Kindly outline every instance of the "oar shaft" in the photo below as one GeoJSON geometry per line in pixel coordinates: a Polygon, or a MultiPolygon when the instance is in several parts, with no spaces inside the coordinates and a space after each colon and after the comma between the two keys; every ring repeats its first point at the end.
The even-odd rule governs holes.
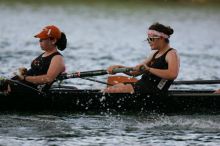
{"type": "Polygon", "coordinates": [[[17,81],[18,80],[7,79],[8,81],[16,85],[16,84],[27,88],[28,89],[29,89],[41,95],[44,95],[45,93],[30,86],[21,82],[17,81]]]}
{"type": "Polygon", "coordinates": [[[111,71],[114,73],[124,73],[134,71],[134,69],[132,68],[116,68],[111,71]]]}
{"type": "Polygon", "coordinates": [[[112,86],[112,84],[107,83],[103,81],[98,80],[89,78],[84,78],[86,77],[80,79],[83,79],[95,82],[107,85],[112,86]]]}
{"type": "Polygon", "coordinates": [[[61,75],[56,79],[61,80],[73,78],[87,77],[94,76],[103,75],[108,74],[106,70],[97,70],[93,71],[89,71],[81,72],[76,72],[69,74],[63,74],[61,75]]]}
{"type": "MultiPolygon", "coordinates": [[[[61,75],[56,79],[61,80],[67,79],[74,78],[88,77],[95,76],[104,75],[108,74],[108,71],[106,70],[96,70],[92,71],[78,72],[76,72],[68,74],[63,74],[61,75]]],[[[123,73],[133,71],[133,69],[131,68],[116,68],[114,69],[113,69],[112,73],[123,73]]]]}
{"type": "Polygon", "coordinates": [[[174,81],[174,83],[172,84],[177,85],[187,85],[202,84],[220,84],[220,80],[191,80],[193,81],[187,80],[189,81],[185,80],[187,81],[174,81]]]}

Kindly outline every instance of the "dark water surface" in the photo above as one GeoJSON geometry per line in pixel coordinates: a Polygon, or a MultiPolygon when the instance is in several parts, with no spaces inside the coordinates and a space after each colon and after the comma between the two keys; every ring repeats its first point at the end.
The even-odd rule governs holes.
{"type": "Polygon", "coordinates": [[[0,116],[1,125],[0,126],[1,130],[0,135],[0,142],[4,145],[218,145],[220,141],[220,136],[219,132],[220,128],[219,122],[220,118],[219,114],[215,116],[199,115],[172,116],[156,115],[128,115],[94,114],[48,114],[5,114],[0,116]]]}
{"type": "MultiPolygon", "coordinates": [[[[31,60],[41,53],[38,43],[38,40],[33,37],[44,26],[50,24],[58,25],[66,34],[68,38],[68,47],[63,53],[67,68],[67,72],[92,70],[97,69],[104,69],[110,65],[115,64],[134,65],[142,61],[150,52],[148,44],[144,41],[146,38],[146,31],[149,25],[157,21],[169,25],[174,28],[175,32],[171,38],[171,46],[177,49],[181,58],[181,68],[178,80],[211,79],[220,79],[220,55],[220,31],[219,27],[220,21],[220,15],[219,2],[213,5],[205,4],[197,5],[161,3],[154,4],[138,1],[138,3],[129,1],[129,3],[123,2],[105,3],[99,2],[52,4],[20,4],[0,3],[0,66],[0,76],[11,76],[15,69],[21,66],[29,67],[31,60]]],[[[87,145],[178,145],[220,145],[220,115],[154,115],[95,113],[91,114],[75,113],[40,113],[36,114],[24,113],[1,113],[0,118],[0,145],[7,145],[11,146],[20,145],[87,145]]],[[[104,88],[104,86],[97,83],[76,79],[67,81],[81,88],[104,88]]],[[[211,86],[188,86],[183,88],[216,88],[220,87],[216,85],[211,86]]],[[[101,80],[105,80],[106,76],[96,78],[101,80]]]]}

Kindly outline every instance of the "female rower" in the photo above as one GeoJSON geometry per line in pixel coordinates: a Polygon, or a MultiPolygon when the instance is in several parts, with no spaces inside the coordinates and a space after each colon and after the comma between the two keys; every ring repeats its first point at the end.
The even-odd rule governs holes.
{"type": "Polygon", "coordinates": [[[141,79],[139,80],[135,83],[126,83],[128,84],[121,83],[117,84],[114,86],[109,87],[105,89],[104,90],[105,93],[141,93],[162,93],[168,91],[168,90],[170,86],[177,77],[179,72],[180,61],[176,50],[170,47],[169,42],[170,35],[174,33],[173,29],[168,26],[164,26],[163,24],[158,23],[154,23],[154,24],[150,26],[147,33],[148,37],[147,40],[152,50],[153,50],[151,55],[142,63],[134,67],[126,67],[121,65],[117,65],[111,66],[107,69],[110,74],[112,74],[112,70],[115,68],[123,68],[121,67],[129,68],[133,68],[135,71],[126,74],[134,76],[142,75],[141,79]]]}
{"type": "Polygon", "coordinates": [[[19,80],[33,87],[36,87],[43,84],[47,86],[48,86],[55,80],[58,75],[62,73],[65,69],[64,60],[62,54],[57,50],[63,51],[66,47],[67,42],[66,35],[62,32],[61,32],[59,28],[53,25],[51,25],[43,28],[43,30],[34,37],[39,38],[39,43],[41,48],[44,52],[39,56],[33,60],[31,64],[31,67],[28,71],[24,68],[19,68],[20,73],[16,75],[15,79],[19,80]]]}

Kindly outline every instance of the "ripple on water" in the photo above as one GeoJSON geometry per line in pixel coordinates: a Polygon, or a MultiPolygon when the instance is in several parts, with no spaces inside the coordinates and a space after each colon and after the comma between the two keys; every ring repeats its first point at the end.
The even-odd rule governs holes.
{"type": "Polygon", "coordinates": [[[142,144],[146,142],[153,144],[167,143],[172,145],[172,142],[179,144],[183,144],[189,141],[192,143],[199,143],[206,142],[211,144],[215,142],[219,142],[220,138],[219,132],[220,128],[219,122],[220,116],[218,115],[214,116],[200,115],[173,116],[157,115],[141,115],[137,116],[133,115],[111,115],[107,114],[105,115],[65,114],[53,115],[48,115],[1,115],[0,121],[1,124],[0,141],[4,143],[4,137],[7,135],[6,139],[10,139],[15,142],[24,141],[40,144],[40,141],[44,143],[47,142],[58,142],[63,141],[67,144],[77,143],[82,144],[98,144],[109,144],[107,143],[116,144],[120,143],[123,144],[142,144]]]}

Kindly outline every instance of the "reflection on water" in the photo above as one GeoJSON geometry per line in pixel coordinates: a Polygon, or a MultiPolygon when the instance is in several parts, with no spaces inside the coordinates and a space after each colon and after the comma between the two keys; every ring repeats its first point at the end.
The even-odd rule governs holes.
{"type": "MultiPolygon", "coordinates": [[[[172,46],[178,50],[181,58],[181,70],[178,79],[216,79],[220,78],[220,73],[218,69],[220,66],[219,40],[220,36],[219,26],[220,22],[220,16],[219,3],[213,6],[202,3],[198,6],[184,3],[179,4],[165,3],[157,3],[155,4],[138,1],[139,2],[104,2],[94,3],[88,0],[84,3],[78,2],[67,2],[63,4],[38,4],[43,2],[41,1],[37,4],[24,4],[29,1],[23,1],[23,4],[16,4],[8,2],[0,3],[0,17],[1,21],[0,26],[0,62],[1,66],[0,71],[0,76],[10,76],[15,69],[21,66],[30,67],[30,61],[41,53],[38,42],[33,36],[44,26],[50,24],[58,25],[67,34],[68,40],[68,48],[63,52],[68,72],[73,71],[81,71],[99,69],[104,69],[110,65],[115,64],[135,65],[137,63],[142,61],[150,52],[148,44],[145,41],[147,27],[154,22],[158,21],[173,27],[175,31],[171,39],[172,46]]],[[[38,115],[2,114],[0,117],[0,144],[5,145],[113,145],[212,145],[217,145],[220,141],[220,137],[219,133],[220,129],[219,123],[220,119],[218,115],[214,116],[166,116],[148,115],[140,116],[132,114],[130,115],[104,115],[58,114],[38,115]]],[[[79,79],[73,79],[68,82],[76,84],[81,88],[102,88],[102,85],[79,79]]],[[[97,78],[105,80],[106,76],[97,78]]],[[[209,88],[204,86],[194,88],[209,88]]],[[[213,89],[218,86],[212,86],[213,89]]]]}

